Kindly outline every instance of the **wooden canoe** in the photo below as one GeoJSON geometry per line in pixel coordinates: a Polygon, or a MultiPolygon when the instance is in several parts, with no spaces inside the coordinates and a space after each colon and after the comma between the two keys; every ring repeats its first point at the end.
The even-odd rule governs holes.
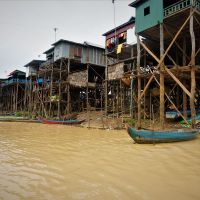
{"type": "Polygon", "coordinates": [[[50,120],[45,118],[39,117],[38,120],[43,123],[46,124],[55,124],[70,125],[75,125],[80,124],[86,120],[50,120]]]}
{"type": "Polygon", "coordinates": [[[127,127],[127,129],[128,133],[133,140],[137,143],[162,143],[175,142],[191,140],[196,138],[198,134],[199,131],[195,129],[183,129],[162,131],[144,130],[136,130],[136,129],[131,127],[127,127]]]}

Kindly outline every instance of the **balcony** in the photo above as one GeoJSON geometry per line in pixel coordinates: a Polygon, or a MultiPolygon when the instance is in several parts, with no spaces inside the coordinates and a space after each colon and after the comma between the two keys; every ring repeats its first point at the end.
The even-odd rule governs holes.
{"type": "Polygon", "coordinates": [[[5,85],[13,84],[18,83],[24,83],[25,84],[26,83],[26,79],[21,79],[15,78],[13,79],[7,80],[5,81],[5,85]]]}
{"type": "MultiPolygon", "coordinates": [[[[164,18],[168,17],[182,10],[187,9],[187,8],[192,6],[192,0],[183,0],[181,1],[180,1],[165,8],[164,11],[164,18]]],[[[195,0],[194,3],[194,7],[196,7],[199,11],[200,9],[200,0],[195,0]]]]}

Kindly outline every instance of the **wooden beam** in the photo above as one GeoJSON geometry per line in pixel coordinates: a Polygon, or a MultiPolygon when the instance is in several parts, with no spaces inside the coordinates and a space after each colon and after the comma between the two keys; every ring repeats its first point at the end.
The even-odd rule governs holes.
{"type": "MultiPolygon", "coordinates": [[[[70,93],[70,83],[67,83],[67,112],[69,115],[70,111],[71,98],[70,93]]],[[[70,59],[68,59],[67,68],[67,77],[69,77],[70,71],[70,59]]]]}
{"type": "MultiPolygon", "coordinates": [[[[190,105],[192,121],[192,127],[194,127],[196,119],[195,121],[196,114],[195,107],[195,92],[196,88],[195,71],[195,49],[196,45],[195,42],[194,25],[194,19],[193,14],[190,19],[190,27],[191,43],[192,48],[191,57],[191,88],[190,105]]],[[[190,13],[193,13],[193,9],[192,10],[191,8],[190,13]]]]}
{"type": "Polygon", "coordinates": [[[104,92],[105,98],[105,116],[107,116],[108,112],[108,58],[106,54],[105,57],[106,64],[105,69],[105,94],[104,92]]]}
{"type": "Polygon", "coordinates": [[[153,53],[141,40],[140,42],[141,46],[147,51],[149,55],[150,55],[159,63],[160,62],[159,58],[154,54],[156,53],[153,53]]]}
{"type": "Polygon", "coordinates": [[[61,88],[62,74],[61,69],[62,71],[62,58],[60,61],[59,76],[59,85],[58,86],[59,92],[58,97],[59,95],[58,106],[58,111],[57,115],[60,120],[61,114],[61,107],[60,109],[61,105],[61,88]]]}
{"type": "Polygon", "coordinates": [[[187,89],[180,81],[169,69],[165,66],[165,70],[174,80],[183,90],[190,98],[191,95],[189,91],[187,89]]]}
{"type": "MultiPolygon", "coordinates": [[[[168,52],[171,48],[174,43],[181,32],[187,23],[194,12],[195,11],[192,11],[186,20],[178,31],[168,47],[164,54],[161,58],[160,61],[157,57],[150,49],[146,47],[146,49],[143,45],[143,49],[144,47],[149,54],[151,52],[152,57],[158,62],[158,64],[156,68],[157,69],[159,69],[160,65],[163,63],[164,59],[166,56],[168,52]]],[[[152,75],[149,80],[142,93],[139,99],[137,100],[140,101],[141,99],[144,95],[150,84],[153,79],[153,75],[152,75]]],[[[141,45],[142,45],[141,41],[139,40],[141,45]]]]}
{"type": "MultiPolygon", "coordinates": [[[[179,49],[186,57],[187,58],[189,59],[188,55],[187,57],[186,51],[185,53],[181,47],[178,42],[175,41],[175,44],[179,49]]],[[[167,27],[164,23],[164,27],[166,31],[170,36],[173,40],[174,37],[167,28],[167,27]]]]}
{"type": "Polygon", "coordinates": [[[140,102],[141,96],[141,83],[140,68],[140,57],[141,59],[140,55],[141,56],[140,52],[141,54],[140,49],[140,42],[139,35],[135,35],[137,36],[137,67],[138,83],[138,122],[137,126],[139,126],[136,128],[141,128],[141,100],[140,102]]]}
{"type": "MultiPolygon", "coordinates": [[[[187,97],[185,92],[183,92],[183,114],[186,119],[187,119],[187,97]]],[[[184,51],[183,56],[183,66],[187,65],[186,64],[186,55],[185,57],[186,53],[186,46],[187,48],[186,43],[186,37],[184,37],[183,42],[183,53],[184,51]]],[[[186,85],[186,81],[184,79],[184,85],[186,85]]]]}
{"type": "MultiPolygon", "coordinates": [[[[164,67],[164,63],[160,65],[160,126],[163,130],[164,128],[164,116],[165,118],[164,113],[165,109],[164,102],[165,89],[164,82],[164,73],[163,75],[164,67]]],[[[163,25],[161,22],[160,27],[160,58],[162,58],[164,54],[164,38],[163,25]]]]}
{"type": "Polygon", "coordinates": [[[200,26],[200,23],[196,16],[194,14],[194,17],[199,26],[200,26]]]}
{"type": "Polygon", "coordinates": [[[172,57],[168,54],[167,53],[167,57],[172,61],[173,65],[178,66],[177,64],[172,57]]]}
{"type": "MultiPolygon", "coordinates": [[[[173,106],[175,109],[183,119],[187,125],[188,124],[189,124],[187,120],[186,119],[178,109],[171,99],[170,99],[169,95],[165,92],[165,95],[170,102],[173,106]]],[[[153,76],[158,85],[160,86],[160,84],[156,77],[153,73],[150,68],[149,69],[153,76]]]]}

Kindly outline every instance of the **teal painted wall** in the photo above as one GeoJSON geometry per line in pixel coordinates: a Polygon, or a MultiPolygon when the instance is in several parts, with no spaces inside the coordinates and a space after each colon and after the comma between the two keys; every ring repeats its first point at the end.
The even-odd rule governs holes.
{"type": "Polygon", "coordinates": [[[161,22],[163,22],[163,0],[149,0],[140,5],[136,8],[136,33],[139,33],[160,23],[161,22]],[[144,16],[144,9],[149,6],[150,6],[150,14],[144,16]]]}

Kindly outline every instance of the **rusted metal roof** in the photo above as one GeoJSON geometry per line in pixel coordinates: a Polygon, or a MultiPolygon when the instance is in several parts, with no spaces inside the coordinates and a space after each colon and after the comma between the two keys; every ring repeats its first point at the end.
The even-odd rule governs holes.
{"type": "Polygon", "coordinates": [[[122,24],[119,26],[110,30],[102,35],[108,37],[106,36],[111,35],[116,32],[115,31],[116,29],[117,33],[118,35],[119,33],[119,30],[123,30],[121,31],[120,32],[122,32],[130,28],[129,26],[131,25],[132,26],[131,29],[135,24],[135,17],[131,17],[129,21],[123,24],[122,24]]]}

